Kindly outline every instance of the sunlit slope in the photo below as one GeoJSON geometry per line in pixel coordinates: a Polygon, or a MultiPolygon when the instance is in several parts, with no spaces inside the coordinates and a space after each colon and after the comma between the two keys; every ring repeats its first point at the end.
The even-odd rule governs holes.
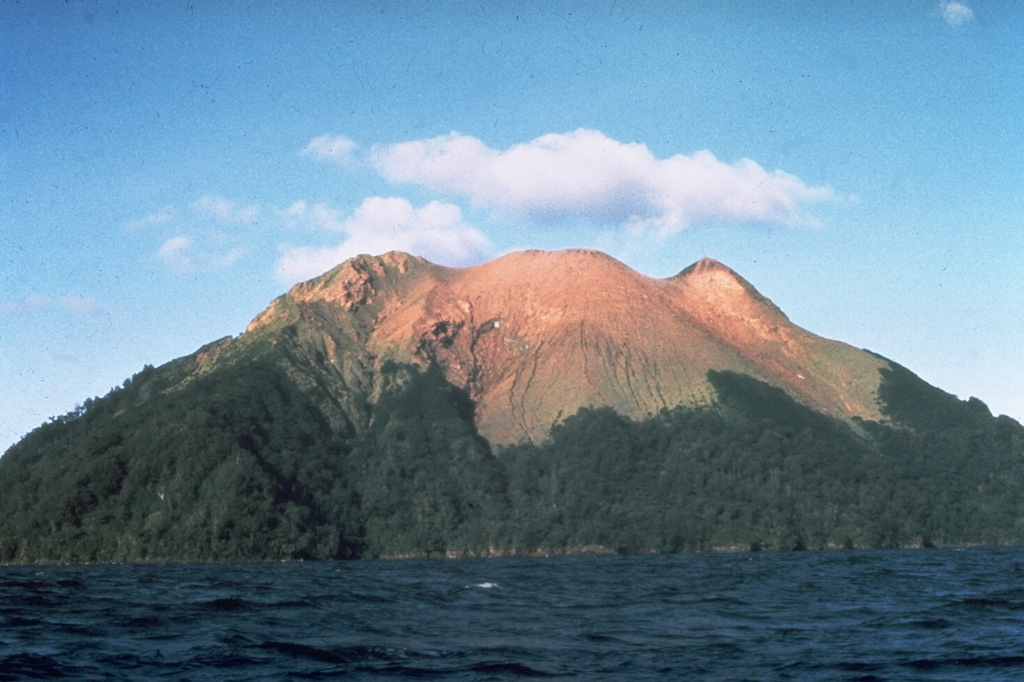
{"type": "Polygon", "coordinates": [[[233,345],[243,347],[260,337],[286,335],[307,353],[309,366],[325,374],[336,388],[367,387],[368,376],[386,359],[440,366],[451,383],[467,391],[474,404],[478,431],[495,444],[545,438],[551,426],[583,407],[607,406],[628,417],[641,418],[678,405],[705,406],[715,403],[715,393],[707,379],[708,370],[727,370],[747,374],[782,388],[801,403],[835,417],[877,419],[878,370],[888,363],[875,355],[812,334],[792,324],[783,313],[728,267],[707,258],[666,280],[647,277],[600,252],[577,250],[558,252],[516,252],[476,267],[450,270],[401,253],[352,259],[321,277],[299,285],[271,305],[233,345]]]}

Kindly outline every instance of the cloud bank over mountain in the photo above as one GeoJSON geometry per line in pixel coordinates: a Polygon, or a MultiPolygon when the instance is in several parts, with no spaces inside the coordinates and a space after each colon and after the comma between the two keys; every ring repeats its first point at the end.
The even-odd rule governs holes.
{"type": "Polygon", "coordinates": [[[343,135],[324,134],[310,139],[298,156],[336,165],[347,176],[370,173],[386,183],[389,196],[369,196],[348,212],[329,201],[296,197],[283,207],[269,202],[242,202],[210,192],[191,202],[181,216],[174,206],[124,224],[132,232],[165,232],[154,257],[175,274],[232,267],[244,258],[254,239],[265,239],[268,228],[280,238],[275,275],[288,284],[315,276],[353,255],[402,250],[451,266],[474,265],[494,255],[491,241],[476,221],[491,221],[491,228],[539,230],[566,225],[593,229],[595,241],[612,229],[664,238],[693,226],[710,223],[797,226],[819,225],[811,206],[840,199],[833,187],[812,185],[781,169],[769,170],[748,158],[729,163],[707,150],[658,158],[644,143],[618,141],[597,130],[581,128],[568,133],[550,133],[498,150],[477,137],[457,133],[395,143],[363,145],[343,135]],[[418,206],[400,194],[404,189],[425,197],[418,206]],[[340,242],[324,243],[324,233],[344,235],[340,242]]]}
{"type": "Polygon", "coordinates": [[[672,234],[703,220],[753,222],[790,225],[816,222],[803,205],[837,198],[831,186],[812,187],[785,171],[767,171],[749,158],[730,164],[720,160],[708,150],[657,159],[645,144],[619,142],[595,130],[579,129],[569,134],[548,134],[503,150],[491,148],[479,139],[454,132],[445,136],[374,147],[368,159],[384,178],[394,183],[420,185],[444,194],[469,199],[473,205],[490,209],[509,217],[539,224],[582,217],[595,223],[654,230],[662,234],[672,234]]]}
{"type": "Polygon", "coordinates": [[[299,246],[285,248],[277,266],[277,276],[284,281],[298,281],[319,275],[346,259],[364,253],[378,254],[397,249],[419,254],[455,265],[468,265],[481,261],[488,253],[489,241],[482,233],[464,222],[460,209],[455,205],[432,201],[417,209],[405,198],[389,197],[369,197],[348,218],[341,218],[337,212],[323,205],[309,207],[304,204],[293,205],[289,210],[289,217],[294,220],[308,220],[322,228],[342,232],[347,236],[338,246],[320,248],[299,246]]]}

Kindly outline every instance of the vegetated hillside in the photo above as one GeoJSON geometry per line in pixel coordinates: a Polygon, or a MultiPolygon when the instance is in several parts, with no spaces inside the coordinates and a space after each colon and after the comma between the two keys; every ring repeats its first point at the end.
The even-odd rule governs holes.
{"type": "Polygon", "coordinates": [[[0,562],[214,560],[707,550],[722,547],[780,549],[1024,542],[1024,427],[1005,417],[993,418],[979,400],[960,402],[885,359],[805,333],[728,268],[707,260],[666,281],[643,278],[600,253],[517,254],[477,268],[451,270],[400,254],[355,259],[279,298],[238,338],[219,341],[159,368],[146,368],[115,391],[33,431],[0,460],[0,562]],[[543,437],[526,438],[547,422],[543,437]],[[550,296],[540,297],[544,272],[550,296]]]}

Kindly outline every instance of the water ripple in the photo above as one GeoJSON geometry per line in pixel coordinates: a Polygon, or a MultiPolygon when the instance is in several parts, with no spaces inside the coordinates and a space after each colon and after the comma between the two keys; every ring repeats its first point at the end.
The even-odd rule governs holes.
{"type": "Polygon", "coordinates": [[[702,680],[998,680],[1024,677],[1024,583],[1024,549],[978,549],[823,553],[690,555],[682,556],[269,564],[59,567],[0,567],[0,680],[72,678],[83,680],[189,679],[250,680],[416,677],[444,680],[515,680],[534,678],[601,680],[693,679],[702,680]]]}

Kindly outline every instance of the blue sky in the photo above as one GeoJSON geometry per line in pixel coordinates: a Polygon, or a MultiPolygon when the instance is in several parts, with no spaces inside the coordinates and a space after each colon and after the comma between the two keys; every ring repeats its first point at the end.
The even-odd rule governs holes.
{"type": "Polygon", "coordinates": [[[0,451],[38,424],[118,385],[146,364],[158,365],[222,336],[238,334],[277,294],[355,253],[404,249],[447,265],[470,265],[519,248],[598,247],[648,275],[669,276],[707,255],[736,269],[804,328],[893,358],[947,391],[984,400],[994,412],[1024,419],[1024,40],[1022,2],[551,2],[545,3],[25,2],[0,3],[0,451]]]}

